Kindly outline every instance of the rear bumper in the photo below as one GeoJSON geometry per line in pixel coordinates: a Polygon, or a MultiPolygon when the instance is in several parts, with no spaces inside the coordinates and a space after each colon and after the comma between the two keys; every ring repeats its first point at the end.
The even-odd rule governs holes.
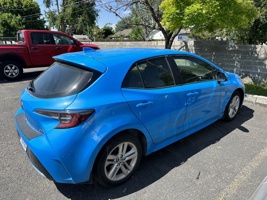
{"type": "Polygon", "coordinates": [[[38,159],[29,148],[27,148],[26,153],[33,166],[38,173],[47,178],[50,180],[54,181],[54,180],[47,170],[45,168],[38,159]]]}
{"type": "Polygon", "coordinates": [[[20,137],[27,146],[24,150],[28,157],[31,163],[38,173],[53,181],[60,183],[75,183],[73,179],[64,166],[59,157],[50,144],[46,136],[41,134],[34,130],[28,125],[24,116],[23,112],[16,114],[15,119],[15,123],[17,131],[20,137]]]}

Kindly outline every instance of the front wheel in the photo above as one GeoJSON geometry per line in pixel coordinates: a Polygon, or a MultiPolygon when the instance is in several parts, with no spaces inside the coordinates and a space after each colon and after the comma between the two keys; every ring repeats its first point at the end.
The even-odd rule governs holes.
{"type": "Polygon", "coordinates": [[[239,110],[241,103],[241,96],[239,92],[237,91],[235,91],[232,96],[225,109],[224,118],[225,121],[229,121],[233,120],[236,116],[239,110]]]}
{"type": "Polygon", "coordinates": [[[20,63],[19,62],[8,60],[10,61],[5,61],[0,65],[1,75],[5,80],[10,81],[19,80],[21,77],[23,73],[23,69],[20,63]]]}
{"type": "Polygon", "coordinates": [[[125,133],[125,135],[121,135],[110,141],[101,151],[96,161],[96,164],[94,168],[94,175],[97,182],[104,186],[112,186],[120,184],[124,182],[129,179],[139,166],[141,160],[142,154],[142,148],[139,141],[137,136],[125,133]]]}

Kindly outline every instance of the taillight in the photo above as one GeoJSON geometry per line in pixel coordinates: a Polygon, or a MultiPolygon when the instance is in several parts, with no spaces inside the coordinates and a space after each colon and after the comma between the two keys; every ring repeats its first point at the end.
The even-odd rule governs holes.
{"type": "Polygon", "coordinates": [[[77,126],[82,123],[90,116],[94,113],[94,110],[80,111],[75,112],[71,111],[62,112],[43,110],[36,110],[37,113],[42,115],[46,116],[59,120],[59,122],[60,122],[56,128],[69,128],[77,126]]]}

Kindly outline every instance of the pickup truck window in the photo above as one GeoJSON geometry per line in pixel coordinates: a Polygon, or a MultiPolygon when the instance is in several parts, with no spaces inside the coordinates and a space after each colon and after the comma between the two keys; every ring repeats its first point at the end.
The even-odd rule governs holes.
{"type": "Polygon", "coordinates": [[[76,45],[76,41],[64,35],[53,33],[53,38],[55,42],[55,44],[70,45],[76,45]]]}
{"type": "Polygon", "coordinates": [[[17,42],[23,42],[24,44],[24,36],[23,32],[18,32],[17,35],[17,42]]]}
{"type": "Polygon", "coordinates": [[[35,44],[55,44],[55,42],[51,36],[51,34],[49,33],[43,33],[33,32],[32,34],[31,32],[32,43],[35,44]]]}

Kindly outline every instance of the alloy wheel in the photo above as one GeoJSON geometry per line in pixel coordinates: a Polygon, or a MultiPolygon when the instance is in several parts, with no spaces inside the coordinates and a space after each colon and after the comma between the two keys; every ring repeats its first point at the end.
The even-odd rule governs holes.
{"type": "Polygon", "coordinates": [[[124,142],[119,144],[114,148],[112,150],[107,157],[105,164],[105,174],[107,178],[108,179],[112,181],[119,181],[127,177],[134,168],[137,162],[138,154],[137,148],[133,143],[129,142],[124,142]]]}

